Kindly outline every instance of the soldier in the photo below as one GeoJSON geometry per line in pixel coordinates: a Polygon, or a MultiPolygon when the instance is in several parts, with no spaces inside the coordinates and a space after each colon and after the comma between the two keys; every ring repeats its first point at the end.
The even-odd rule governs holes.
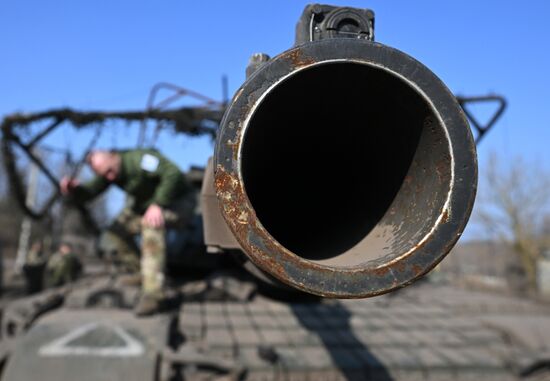
{"type": "Polygon", "coordinates": [[[57,251],[49,257],[46,267],[46,283],[47,287],[57,287],[72,282],[78,278],[82,272],[82,265],[80,260],[70,244],[64,242],[59,247],[57,251]]]}
{"type": "Polygon", "coordinates": [[[43,288],[44,271],[47,263],[47,256],[44,251],[43,244],[41,241],[36,241],[31,246],[27,254],[25,262],[22,269],[25,279],[27,289],[27,293],[32,294],[41,291],[43,288]]]}
{"type": "Polygon", "coordinates": [[[113,184],[123,189],[130,197],[123,210],[106,233],[117,243],[119,258],[127,264],[127,268],[132,268],[132,258],[137,258],[134,236],[141,233],[141,276],[142,294],[134,312],[139,316],[149,315],[158,311],[163,297],[164,271],[166,248],[165,235],[167,226],[185,226],[190,220],[194,207],[193,198],[188,196],[191,189],[179,168],[155,150],[138,149],[123,151],[92,151],[87,158],[87,162],[97,176],[85,184],[79,184],[78,180],[65,177],[61,180],[60,187],[63,194],[70,195],[80,202],[85,202],[97,196],[113,184]]]}

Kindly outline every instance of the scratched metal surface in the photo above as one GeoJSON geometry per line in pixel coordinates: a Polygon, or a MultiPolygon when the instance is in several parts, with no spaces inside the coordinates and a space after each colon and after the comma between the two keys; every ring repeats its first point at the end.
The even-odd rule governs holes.
{"type": "Polygon", "coordinates": [[[243,249],[254,263],[280,280],[302,290],[327,297],[355,298],[378,295],[406,285],[428,272],[447,254],[459,237],[469,217],[475,195],[477,179],[477,164],[472,137],[466,119],[455,98],[438,78],[422,64],[401,52],[383,45],[366,41],[342,40],[327,40],[302,45],[282,53],[253,74],[237,92],[224,118],[215,151],[215,185],[224,218],[243,249]],[[291,80],[294,73],[332,62],[354,62],[392,73],[422,93],[431,105],[435,118],[423,128],[426,143],[422,143],[416,153],[418,160],[413,162],[403,184],[402,197],[397,197],[383,219],[391,233],[381,239],[392,249],[385,256],[383,250],[379,258],[352,265],[344,259],[345,254],[328,264],[303,258],[290,250],[275,239],[258,218],[245,189],[241,167],[243,139],[255,109],[265,96],[282,81],[291,80]],[[429,190],[436,190],[431,196],[429,190]]]}

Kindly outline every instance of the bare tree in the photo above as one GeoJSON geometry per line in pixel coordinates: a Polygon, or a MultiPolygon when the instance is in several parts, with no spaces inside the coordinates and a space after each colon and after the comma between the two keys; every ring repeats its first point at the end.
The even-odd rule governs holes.
{"type": "Polygon", "coordinates": [[[532,291],[536,290],[537,282],[537,261],[541,254],[544,244],[544,234],[550,203],[550,173],[536,163],[530,163],[518,158],[510,161],[505,167],[495,154],[492,153],[486,171],[480,175],[480,191],[474,216],[475,221],[483,226],[493,239],[497,239],[509,244],[517,255],[517,262],[525,278],[527,290],[532,291]]]}

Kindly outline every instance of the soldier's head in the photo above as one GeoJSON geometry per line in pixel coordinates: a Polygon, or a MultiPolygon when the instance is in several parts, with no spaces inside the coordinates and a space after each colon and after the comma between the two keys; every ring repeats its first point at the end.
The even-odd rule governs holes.
{"type": "Polygon", "coordinates": [[[66,255],[72,252],[72,246],[70,243],[66,242],[62,242],[59,247],[58,252],[62,255],[66,255]]]}
{"type": "Polygon", "coordinates": [[[30,251],[38,253],[39,252],[42,250],[42,242],[38,241],[35,241],[31,246],[30,251]]]}
{"type": "Polygon", "coordinates": [[[109,181],[113,181],[117,178],[120,171],[120,156],[117,152],[111,151],[97,150],[89,153],[86,159],[92,170],[99,176],[103,177],[109,181]]]}

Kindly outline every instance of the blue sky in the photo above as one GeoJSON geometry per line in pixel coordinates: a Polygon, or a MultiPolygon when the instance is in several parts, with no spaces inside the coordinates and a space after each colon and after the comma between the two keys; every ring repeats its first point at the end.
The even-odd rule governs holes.
{"type": "MultiPolygon", "coordinates": [[[[0,117],[16,111],[28,112],[67,106],[79,109],[138,109],[144,107],[150,87],[160,81],[169,81],[218,99],[221,98],[221,75],[228,75],[231,95],[244,79],[244,69],[251,53],[260,52],[276,55],[293,45],[295,23],[307,2],[303,1],[139,1],[73,1],[4,1],[0,3],[0,117]]],[[[376,14],[376,41],[398,48],[426,64],[457,94],[479,95],[491,92],[502,94],[508,99],[509,107],[501,121],[482,143],[479,150],[481,171],[490,152],[497,152],[504,162],[522,156],[529,162],[538,162],[550,169],[550,104],[548,95],[550,87],[550,30],[548,26],[550,2],[546,1],[387,1],[332,1],[332,4],[372,8],[376,14]]],[[[211,153],[212,145],[208,140],[165,136],[158,145],[184,168],[192,163],[201,165],[211,153]]],[[[126,127],[118,126],[101,138],[100,146],[133,146],[136,134],[126,127]]],[[[71,143],[77,149],[85,144],[83,139],[64,130],[53,137],[59,144],[71,143]]]]}

